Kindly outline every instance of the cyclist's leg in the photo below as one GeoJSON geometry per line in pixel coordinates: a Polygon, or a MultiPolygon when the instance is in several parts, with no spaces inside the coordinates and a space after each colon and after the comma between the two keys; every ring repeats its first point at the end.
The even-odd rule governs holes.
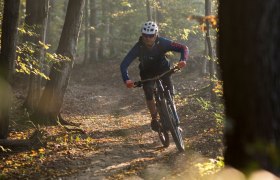
{"type": "Polygon", "coordinates": [[[145,96],[147,107],[150,113],[151,117],[151,126],[152,130],[157,131],[159,127],[158,125],[157,118],[157,111],[156,106],[153,95],[154,86],[155,82],[154,81],[150,81],[143,84],[143,88],[145,96]]]}

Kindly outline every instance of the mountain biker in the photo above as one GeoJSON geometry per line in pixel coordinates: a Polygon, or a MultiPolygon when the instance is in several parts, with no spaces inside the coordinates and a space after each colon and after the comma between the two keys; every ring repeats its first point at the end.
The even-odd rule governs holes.
{"type": "MultiPolygon", "coordinates": [[[[131,63],[138,57],[140,62],[139,67],[141,80],[156,77],[154,76],[159,75],[170,69],[170,63],[165,54],[167,51],[179,52],[181,55],[178,65],[179,68],[183,68],[186,66],[186,62],[188,58],[189,51],[187,46],[180,44],[159,36],[158,31],[158,27],[156,23],[152,21],[149,21],[144,23],[141,29],[142,34],[139,39],[139,40],[128,53],[123,60],[120,66],[120,68],[123,80],[128,89],[134,87],[134,83],[129,77],[128,72],[128,68],[131,63]]],[[[155,102],[153,96],[153,89],[155,82],[153,81],[148,81],[143,84],[143,88],[145,96],[147,107],[150,113],[151,117],[151,129],[154,131],[158,131],[159,126],[157,116],[157,112],[155,102]]],[[[162,79],[164,85],[168,87],[172,95],[174,94],[174,88],[170,76],[164,76],[162,79]]]]}

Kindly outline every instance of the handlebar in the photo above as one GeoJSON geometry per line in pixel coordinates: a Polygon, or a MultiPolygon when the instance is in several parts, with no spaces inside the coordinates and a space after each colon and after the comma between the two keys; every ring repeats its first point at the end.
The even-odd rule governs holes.
{"type": "Polygon", "coordinates": [[[143,83],[150,81],[154,81],[159,79],[166,75],[170,75],[180,70],[181,69],[177,66],[174,67],[167,71],[163,73],[152,78],[142,80],[134,82],[134,87],[140,87],[144,84],[143,83]]]}

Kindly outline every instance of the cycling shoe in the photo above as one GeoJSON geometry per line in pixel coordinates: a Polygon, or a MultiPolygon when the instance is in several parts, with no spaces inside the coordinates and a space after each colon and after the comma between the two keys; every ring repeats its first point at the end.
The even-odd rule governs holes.
{"type": "Polygon", "coordinates": [[[152,120],[151,123],[151,129],[156,132],[158,132],[158,131],[160,127],[159,122],[156,120],[152,120]]]}

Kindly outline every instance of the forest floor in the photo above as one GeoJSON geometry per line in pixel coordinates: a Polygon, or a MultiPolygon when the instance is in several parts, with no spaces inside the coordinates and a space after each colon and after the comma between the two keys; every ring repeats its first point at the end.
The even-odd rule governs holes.
{"type": "MultiPolygon", "coordinates": [[[[181,122],[186,149],[185,153],[179,153],[172,139],[169,148],[163,148],[157,134],[150,129],[150,117],[146,108],[142,88],[127,89],[122,82],[119,70],[119,61],[108,61],[94,64],[94,66],[81,67],[77,66],[73,70],[67,91],[65,95],[61,115],[66,120],[80,125],[76,126],[34,126],[28,121],[28,115],[20,106],[25,97],[25,91],[21,90],[23,86],[15,85],[14,90],[15,97],[11,117],[11,131],[8,139],[15,140],[27,140],[36,129],[44,134],[39,138],[43,142],[41,145],[18,148],[14,150],[4,149],[0,153],[1,162],[0,167],[0,179],[154,179],[186,179],[190,180],[203,179],[208,179],[210,175],[215,173],[223,166],[222,159],[223,151],[222,134],[222,127],[214,113],[221,113],[222,109],[217,110],[209,102],[209,79],[199,76],[196,71],[187,72],[185,68],[182,72],[174,74],[173,78],[177,93],[175,99],[181,122]]],[[[135,64],[129,69],[132,80],[138,80],[138,70],[135,64]]]]}

